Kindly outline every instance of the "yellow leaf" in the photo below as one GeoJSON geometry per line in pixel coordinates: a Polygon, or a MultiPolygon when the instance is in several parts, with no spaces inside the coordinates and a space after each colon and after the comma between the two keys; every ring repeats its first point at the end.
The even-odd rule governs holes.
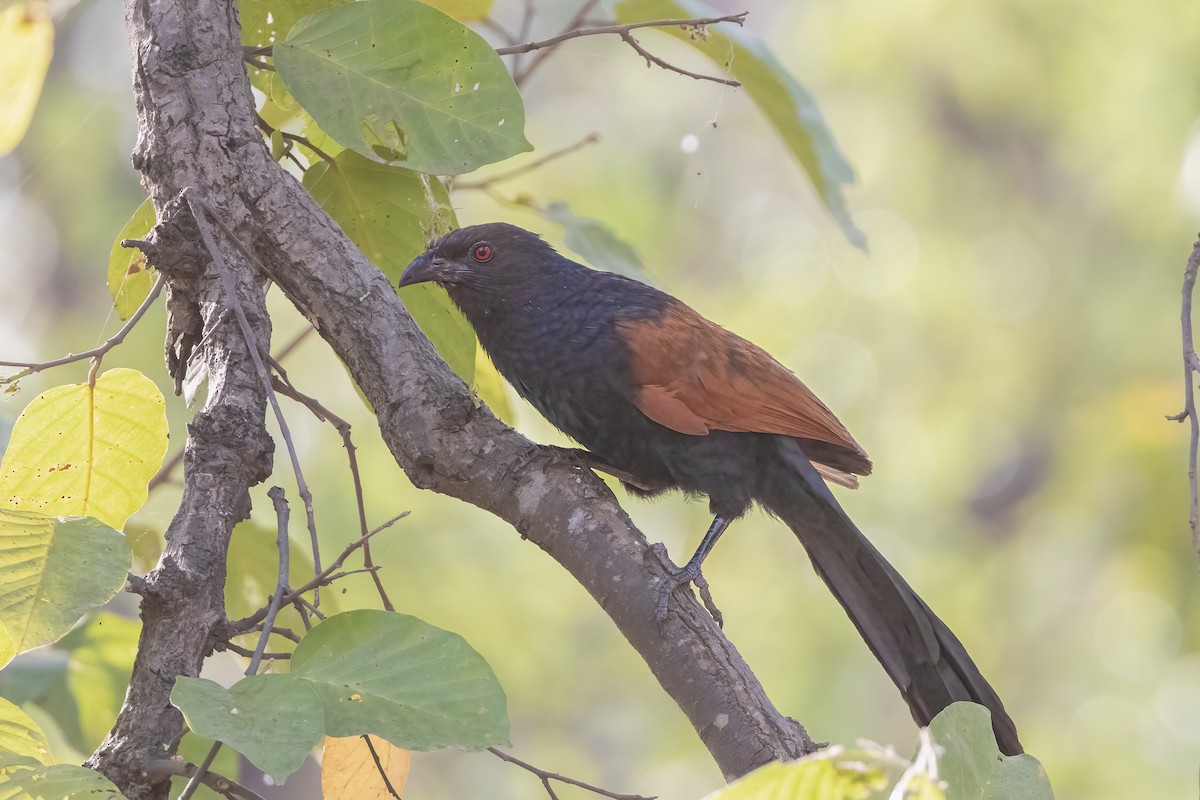
{"type": "Polygon", "coordinates": [[[164,399],[155,384],[135,369],[111,369],[98,378],[94,388],[84,384],[59,386],[42,393],[29,404],[15,423],[0,469],[0,506],[59,516],[91,516],[118,530],[147,499],[147,483],[163,461],[168,438],[164,399]]]}
{"type": "Polygon", "coordinates": [[[393,796],[387,789],[379,771],[381,765],[396,793],[402,795],[409,774],[411,755],[408,750],[401,749],[378,737],[370,736],[371,742],[379,759],[378,767],[365,741],[360,737],[326,738],[322,765],[322,791],[324,800],[390,800],[393,796]]]}
{"type": "Polygon", "coordinates": [[[0,157],[13,150],[26,133],[44,81],[53,50],[54,28],[43,2],[31,2],[12,5],[0,12],[0,157]]]}
{"type": "Polygon", "coordinates": [[[156,279],[155,270],[147,264],[144,254],[136,248],[125,248],[120,243],[125,239],[142,239],[148,235],[156,223],[156,212],[152,201],[148,197],[136,210],[117,235],[111,249],[107,277],[108,288],[114,300],[114,305],[120,319],[125,320],[132,316],[147,297],[156,279]]]}

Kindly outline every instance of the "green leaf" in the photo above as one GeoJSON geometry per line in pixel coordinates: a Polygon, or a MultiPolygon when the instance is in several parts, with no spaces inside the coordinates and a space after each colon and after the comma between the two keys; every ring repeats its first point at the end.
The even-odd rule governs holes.
{"type": "Polygon", "coordinates": [[[44,764],[52,761],[49,744],[43,732],[30,716],[7,700],[0,699],[0,753],[13,754],[34,759],[44,764]]]}
{"type": "Polygon", "coordinates": [[[67,798],[87,798],[94,800],[105,798],[122,798],[121,794],[109,780],[99,773],[81,766],[65,764],[47,766],[31,758],[0,753],[0,798],[7,800],[63,800],[67,798]]]}
{"type": "Polygon", "coordinates": [[[521,97],[496,52],[481,37],[444,13],[414,0],[365,0],[306,16],[274,50],[275,67],[294,96],[324,130],[346,146],[375,161],[402,161],[414,171],[441,175],[460,174],[532,149],[524,136],[524,110],[521,97]]]}
{"type": "MultiPolygon", "coordinates": [[[[304,174],[303,183],[365,256],[381,270],[394,286],[409,262],[424,250],[428,241],[457,227],[448,196],[439,181],[409,170],[370,161],[350,149],[339,154],[332,162],[319,161],[304,174]]],[[[442,289],[432,284],[421,284],[400,290],[400,296],[411,314],[452,369],[469,384],[473,381],[476,343],[473,330],[442,289]]]]}
{"type": "Polygon", "coordinates": [[[171,702],[181,710],[191,730],[201,736],[223,742],[244,755],[279,783],[300,767],[310,750],[323,740],[324,730],[322,702],[318,694],[304,682],[287,675],[268,674],[245,678],[228,690],[207,679],[178,677],[171,695],[171,702]]]}
{"type": "MultiPolygon", "coordinates": [[[[709,27],[704,36],[693,37],[689,31],[674,27],[656,29],[690,43],[737,79],[768,119],[780,137],[808,175],[815,189],[849,241],[859,247],[865,247],[865,236],[851,219],[842,194],[843,188],[854,181],[853,170],[840,151],[813,98],[786,70],[766,47],[739,28],[723,25],[709,27]]],[[[697,0],[625,0],[617,6],[617,18],[623,23],[660,19],[675,19],[719,16],[719,12],[697,0]]]]}
{"type": "Polygon", "coordinates": [[[429,5],[462,22],[481,20],[489,16],[494,0],[423,0],[429,5]]]}
{"type": "Polygon", "coordinates": [[[168,438],[164,399],[155,384],[136,370],[122,368],[108,371],[97,379],[94,387],[84,384],[55,387],[34,398],[18,418],[0,468],[0,505],[54,515],[91,516],[119,530],[147,498],[147,483],[163,461],[168,438]]]}
{"type": "Polygon", "coordinates": [[[0,608],[0,621],[11,635],[17,653],[54,641],[65,634],[84,612],[111,599],[123,587],[132,558],[128,542],[121,533],[90,517],[68,517],[52,518],[29,512],[0,509],[0,608]]]}
{"type": "Polygon", "coordinates": [[[41,2],[14,3],[0,11],[0,157],[11,152],[23,138],[28,128],[41,91],[53,51],[54,29],[45,3],[41,2]]]}
{"type": "Polygon", "coordinates": [[[930,722],[929,729],[935,742],[944,748],[939,767],[941,777],[948,783],[947,800],[1005,800],[1010,797],[1025,800],[1053,800],[1053,794],[1048,777],[1040,762],[1028,755],[1004,756],[996,743],[989,712],[984,706],[967,702],[956,702],[947,707],[930,722]]]}
{"type": "Polygon", "coordinates": [[[567,246],[594,267],[631,277],[645,280],[645,271],[640,257],[631,245],[621,239],[606,225],[598,220],[574,214],[565,203],[555,202],[546,207],[544,216],[563,227],[567,246]]]}
{"type": "Polygon", "coordinates": [[[340,737],[369,733],[386,739],[396,746],[415,751],[449,747],[476,750],[508,742],[508,720],[504,693],[486,661],[459,636],[406,615],[378,610],[357,610],[329,617],[311,630],[296,648],[290,664],[290,677],[306,680],[324,700],[326,735],[340,737]]]}
{"type": "Polygon", "coordinates": [[[147,265],[144,254],[139,249],[122,247],[121,242],[125,239],[144,239],[156,224],[156,214],[152,200],[148,197],[139,206],[117,235],[110,252],[107,276],[108,289],[113,299],[115,308],[120,319],[126,320],[137,310],[148,295],[156,279],[156,271],[147,265]]]}

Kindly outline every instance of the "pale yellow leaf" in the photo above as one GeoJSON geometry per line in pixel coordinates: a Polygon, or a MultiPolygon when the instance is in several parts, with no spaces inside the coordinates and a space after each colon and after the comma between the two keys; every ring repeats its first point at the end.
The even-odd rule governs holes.
{"type": "Polygon", "coordinates": [[[7,700],[0,698],[0,752],[8,753],[35,759],[44,764],[53,763],[49,745],[44,733],[32,718],[17,706],[7,700]]]}
{"type": "MultiPolygon", "coordinates": [[[[387,790],[371,752],[362,736],[339,738],[330,737],[326,739],[322,764],[322,789],[324,800],[391,800],[392,794],[387,790]]],[[[395,793],[402,794],[409,774],[411,753],[375,736],[371,736],[371,742],[395,793]]]]}
{"type": "Polygon", "coordinates": [[[161,464],[167,447],[168,434],[164,399],[155,384],[136,370],[122,368],[109,371],[98,377],[94,388],[84,384],[59,386],[42,393],[28,405],[16,422],[0,468],[0,505],[55,516],[91,516],[112,527],[121,530],[129,516],[147,500],[147,483],[161,464]]]}
{"type": "Polygon", "coordinates": [[[30,2],[13,4],[0,11],[0,157],[14,149],[26,133],[39,97],[53,51],[54,30],[44,2],[30,2]]]}

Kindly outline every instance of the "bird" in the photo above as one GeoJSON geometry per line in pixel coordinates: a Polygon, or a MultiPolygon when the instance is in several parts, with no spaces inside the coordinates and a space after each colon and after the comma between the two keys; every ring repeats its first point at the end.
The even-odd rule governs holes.
{"type": "Polygon", "coordinates": [[[953,701],[972,701],[988,707],[1000,749],[1011,756],[1023,752],[1014,723],[963,645],[856,526],[835,498],[826,482],[852,488],[873,469],[870,459],[835,415],[791,371],[758,346],[712,322],[675,297],[632,278],[587,267],[562,256],[538,235],[502,221],[459,228],[434,241],[403,271],[398,287],[430,282],[441,285],[472,326],[484,351],[513,388],[553,425],[585,448],[589,465],[618,476],[629,493],[648,498],[673,490],[707,497],[714,520],[691,559],[671,574],[660,589],[656,611],[661,626],[672,592],[693,582],[706,595],[701,563],[729,525],[757,503],[788,526],[804,546],[813,565],[903,696],[916,722],[923,727],[953,701]]]}

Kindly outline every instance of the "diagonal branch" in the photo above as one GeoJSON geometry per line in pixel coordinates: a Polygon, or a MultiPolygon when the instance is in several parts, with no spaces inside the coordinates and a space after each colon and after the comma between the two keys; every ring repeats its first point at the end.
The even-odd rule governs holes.
{"type": "MultiPolygon", "coordinates": [[[[661,634],[653,616],[658,591],[669,566],[653,552],[603,482],[571,456],[538,448],[474,402],[466,386],[445,364],[405,310],[387,279],[364,258],[297,181],[273,160],[257,132],[253,102],[242,60],[235,6],[223,0],[198,0],[188,3],[125,0],[141,128],[133,163],[143,174],[169,231],[174,221],[179,248],[209,266],[190,216],[169,202],[190,185],[252,250],[266,273],[313,324],[345,364],[376,412],[380,431],[393,456],[415,485],[448,494],[494,513],[559,562],[590,593],[682,709],[725,777],[737,776],[773,759],[794,757],[816,749],[802,727],[776,710],[748,665],[699,604],[689,600],[674,605],[661,634]]],[[[147,623],[125,708],[107,743],[91,760],[133,800],[160,800],[167,786],[149,783],[144,769],[181,728],[177,712],[164,714],[175,674],[194,674],[220,612],[221,572],[201,576],[204,595],[215,600],[198,632],[176,616],[172,630],[147,623]],[[182,639],[198,658],[164,662],[154,660],[155,646],[182,639]]],[[[236,325],[219,323],[228,300],[211,268],[198,279],[211,393],[233,378],[257,400],[237,422],[251,421],[261,430],[267,399],[236,325]],[[227,363],[213,347],[216,342],[236,348],[237,362],[227,363]]],[[[244,511],[249,502],[227,495],[188,498],[196,501],[225,520],[215,546],[177,534],[163,556],[168,565],[225,555],[234,509],[244,511]]],[[[217,242],[231,267],[263,353],[269,321],[261,301],[261,281],[227,236],[217,242]]],[[[238,460],[247,458],[256,441],[235,424],[229,442],[238,460]]],[[[209,465],[188,461],[187,481],[200,489],[209,465]]],[[[143,616],[157,584],[152,582],[143,603],[143,616]]]]}

